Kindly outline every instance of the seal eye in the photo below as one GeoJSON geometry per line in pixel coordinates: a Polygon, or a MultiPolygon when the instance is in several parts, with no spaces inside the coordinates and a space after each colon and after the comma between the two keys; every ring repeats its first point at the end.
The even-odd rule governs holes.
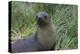
{"type": "Polygon", "coordinates": [[[44,16],[45,19],[47,19],[47,16],[44,16]]]}

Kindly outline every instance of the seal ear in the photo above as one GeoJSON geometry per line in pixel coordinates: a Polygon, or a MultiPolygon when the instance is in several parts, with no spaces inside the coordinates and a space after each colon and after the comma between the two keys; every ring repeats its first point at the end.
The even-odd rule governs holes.
{"type": "Polygon", "coordinates": [[[52,17],[50,16],[48,16],[48,18],[50,21],[52,17]]]}

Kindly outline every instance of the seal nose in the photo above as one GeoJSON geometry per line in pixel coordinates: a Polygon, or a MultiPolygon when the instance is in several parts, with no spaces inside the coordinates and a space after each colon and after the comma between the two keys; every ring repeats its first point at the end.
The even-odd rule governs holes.
{"type": "Polygon", "coordinates": [[[43,16],[38,16],[38,19],[43,19],[43,16]]]}
{"type": "Polygon", "coordinates": [[[43,21],[43,16],[38,16],[38,21],[40,21],[38,22],[43,21]]]}
{"type": "Polygon", "coordinates": [[[41,22],[42,20],[42,18],[38,18],[38,22],[41,22]]]}

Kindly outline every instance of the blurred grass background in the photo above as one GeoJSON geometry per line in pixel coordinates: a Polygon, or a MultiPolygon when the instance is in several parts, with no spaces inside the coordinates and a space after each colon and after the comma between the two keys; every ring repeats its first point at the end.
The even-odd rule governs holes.
{"type": "Polygon", "coordinates": [[[51,17],[54,24],[55,24],[58,36],[58,41],[56,47],[60,49],[74,49],[78,48],[78,7],[77,5],[73,5],[59,4],[55,4],[41,3],[33,3],[23,2],[15,1],[11,3],[12,10],[11,11],[12,15],[11,16],[11,38],[12,42],[15,42],[16,40],[24,38],[30,35],[34,32],[36,31],[36,20],[35,18],[37,13],[41,11],[46,11],[51,17]]]}

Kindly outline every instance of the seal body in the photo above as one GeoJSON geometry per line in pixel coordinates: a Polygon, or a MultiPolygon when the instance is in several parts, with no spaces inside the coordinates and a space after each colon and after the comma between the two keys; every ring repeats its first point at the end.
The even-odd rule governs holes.
{"type": "Polygon", "coordinates": [[[16,42],[11,45],[12,49],[13,54],[14,53],[19,52],[27,52],[38,51],[42,51],[51,50],[52,47],[56,48],[55,47],[55,45],[57,38],[55,27],[52,22],[50,17],[49,17],[48,13],[44,12],[40,12],[36,15],[37,23],[37,31],[33,34],[31,34],[33,35],[29,37],[21,40],[16,41],[16,42]]]}
{"type": "Polygon", "coordinates": [[[38,28],[38,33],[37,37],[38,41],[42,47],[43,48],[50,50],[54,44],[55,44],[57,39],[55,29],[51,26],[47,26],[44,28],[38,28]]]}

